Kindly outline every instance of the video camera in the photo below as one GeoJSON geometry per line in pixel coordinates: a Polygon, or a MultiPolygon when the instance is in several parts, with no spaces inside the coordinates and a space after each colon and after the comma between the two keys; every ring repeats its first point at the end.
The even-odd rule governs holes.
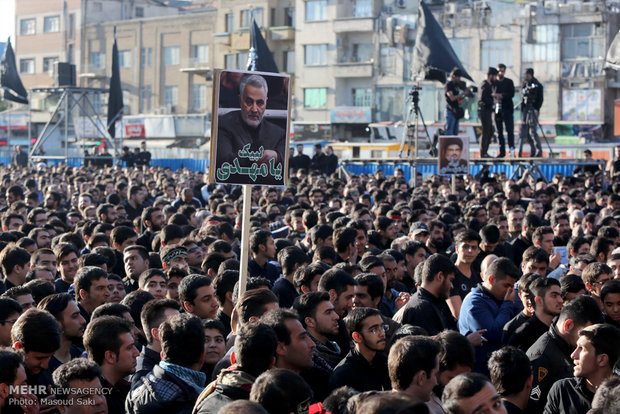
{"type": "Polygon", "coordinates": [[[532,93],[533,95],[534,90],[539,86],[535,83],[526,83],[524,87],[522,88],[521,93],[523,102],[526,106],[529,102],[530,98],[533,98],[532,93]]]}

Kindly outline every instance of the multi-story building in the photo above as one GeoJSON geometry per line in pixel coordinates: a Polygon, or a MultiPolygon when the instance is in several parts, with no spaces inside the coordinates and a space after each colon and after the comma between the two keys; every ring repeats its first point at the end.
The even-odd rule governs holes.
{"type": "Polygon", "coordinates": [[[178,8],[168,7],[154,0],[134,0],[130,1],[118,0],[48,0],[44,1],[32,0],[15,1],[16,38],[14,43],[18,67],[22,81],[26,88],[54,86],[54,63],[60,61],[75,64],[77,75],[81,74],[87,61],[84,52],[84,27],[89,24],[99,23],[105,21],[123,21],[141,17],[177,15],[178,8]]]}
{"type": "MultiPolygon", "coordinates": [[[[55,59],[76,62],[81,86],[105,86],[109,83],[113,27],[117,28],[122,80],[128,114],[167,114],[178,118],[190,114],[209,114],[211,107],[212,75],[215,68],[244,69],[247,63],[249,43],[249,24],[253,13],[281,71],[293,74],[293,109],[294,132],[300,136],[347,140],[368,137],[368,125],[374,122],[398,122],[407,117],[409,93],[418,80],[410,71],[416,36],[417,0],[256,0],[249,7],[247,0],[196,0],[192,2],[160,2],[152,0],[49,1],[19,0],[16,11],[17,28],[16,53],[23,80],[27,87],[50,85],[54,82],[47,72],[55,59]]],[[[483,80],[488,67],[503,63],[508,67],[507,76],[519,84],[525,68],[532,67],[545,88],[545,101],[541,113],[541,122],[560,126],[554,129],[560,135],[564,124],[573,134],[575,125],[588,125],[587,129],[609,137],[613,116],[613,103],[620,85],[620,78],[603,71],[604,55],[619,27],[616,1],[547,0],[542,2],[466,1],[433,1],[427,2],[464,65],[478,84],[483,80]]],[[[444,117],[443,84],[421,80],[420,107],[427,123],[443,123],[444,117]]],[[[476,99],[467,102],[466,123],[477,123],[476,99]]]]}

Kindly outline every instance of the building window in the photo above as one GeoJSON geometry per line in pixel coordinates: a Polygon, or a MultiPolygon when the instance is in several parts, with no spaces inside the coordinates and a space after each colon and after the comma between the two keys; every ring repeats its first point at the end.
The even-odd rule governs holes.
{"type": "Polygon", "coordinates": [[[135,10],[135,16],[136,18],[140,18],[144,17],[144,8],[142,7],[136,7],[135,10]]]}
{"type": "Polygon", "coordinates": [[[248,64],[248,54],[247,52],[237,53],[236,58],[237,62],[236,63],[236,69],[240,70],[244,70],[247,68],[248,64]]]}
{"type": "Polygon", "coordinates": [[[551,62],[560,60],[559,29],[559,25],[538,25],[531,27],[535,30],[533,34],[536,43],[531,44],[527,42],[528,32],[524,26],[522,33],[522,57],[520,61],[529,63],[538,62],[551,62]]]}
{"type": "Polygon", "coordinates": [[[582,24],[571,24],[562,26],[562,60],[591,59],[601,59],[605,56],[604,45],[604,32],[601,24],[587,23],[582,24]]]}
{"type": "Polygon", "coordinates": [[[295,54],[294,50],[288,50],[290,51],[285,51],[283,52],[284,72],[289,73],[294,73],[295,71],[295,54]]]}
{"type": "Polygon", "coordinates": [[[121,50],[118,52],[119,62],[119,67],[126,68],[132,67],[131,66],[131,51],[129,50],[121,50]]]}
{"type": "Polygon", "coordinates": [[[289,7],[284,9],[284,25],[290,27],[295,27],[296,8],[294,7],[289,7]]]}
{"type": "Polygon", "coordinates": [[[105,54],[102,52],[91,52],[90,57],[90,63],[93,68],[103,68],[105,65],[105,54]]]}
{"type": "Polygon", "coordinates": [[[74,63],[74,46],[73,44],[69,44],[68,46],[67,53],[67,61],[70,63],[74,63]]]}
{"type": "Polygon", "coordinates": [[[169,47],[164,47],[163,50],[164,61],[164,65],[168,66],[169,65],[178,65],[179,63],[180,48],[177,46],[171,46],[169,47]]]}
{"type": "Polygon", "coordinates": [[[470,67],[474,66],[473,58],[473,53],[471,53],[472,47],[472,38],[448,38],[449,41],[453,49],[456,54],[461,60],[464,67],[470,67]]]}
{"type": "Polygon", "coordinates": [[[165,86],[165,92],[164,103],[166,106],[170,106],[175,107],[178,105],[178,86],[174,85],[175,86],[165,86]]]}
{"type": "Polygon", "coordinates": [[[36,32],[36,20],[34,19],[22,19],[20,22],[20,34],[23,35],[34,35],[36,32]]]}
{"type": "Polygon", "coordinates": [[[96,12],[102,12],[103,7],[101,2],[94,2],[93,5],[93,11],[96,12]]]}
{"type": "Polygon", "coordinates": [[[52,70],[54,63],[58,62],[58,57],[44,57],[43,60],[43,72],[48,72],[52,70]]]}
{"type": "Polygon", "coordinates": [[[75,33],[75,14],[71,13],[73,14],[69,14],[68,23],[68,29],[67,27],[68,37],[70,39],[74,39],[75,33]]]}
{"type": "MultiPolygon", "coordinates": [[[[251,22],[252,10],[247,9],[241,11],[240,18],[240,28],[246,28],[250,27],[251,22]]],[[[253,11],[255,20],[258,26],[263,26],[263,18],[264,12],[263,8],[254,8],[253,11]]]]}
{"type": "Polygon", "coordinates": [[[208,63],[209,61],[209,45],[207,44],[203,44],[199,45],[192,45],[192,59],[197,63],[208,63]]]}
{"type": "Polygon", "coordinates": [[[60,17],[58,16],[47,16],[49,17],[44,17],[44,32],[46,33],[59,32],[60,30],[60,17]]]}
{"type": "Polygon", "coordinates": [[[206,103],[207,99],[206,98],[207,88],[205,84],[194,84],[192,90],[192,110],[197,111],[206,109],[206,103]]]}
{"type": "Polygon", "coordinates": [[[152,48],[141,48],[141,65],[142,67],[149,66],[149,68],[152,64],[152,48]]]}
{"type": "Polygon", "coordinates": [[[231,33],[234,29],[234,15],[231,13],[227,13],[225,16],[225,32],[227,33],[231,33]]]}
{"type": "Polygon", "coordinates": [[[326,107],[326,102],[327,88],[305,88],[304,91],[304,107],[309,108],[322,108],[326,107]]]}
{"type": "Polygon", "coordinates": [[[513,54],[512,45],[512,40],[508,39],[504,40],[482,40],[481,55],[481,68],[495,67],[499,62],[503,63],[508,67],[513,67],[512,58],[513,54]]]}
{"type": "Polygon", "coordinates": [[[372,107],[372,89],[368,88],[354,88],[352,92],[353,92],[353,106],[360,107],[372,107]]]}
{"type": "Polygon", "coordinates": [[[236,69],[236,55],[234,54],[226,54],[225,57],[225,69],[232,70],[236,69]]]}
{"type": "Polygon", "coordinates": [[[375,46],[372,44],[354,44],[353,47],[352,56],[353,62],[367,62],[373,59],[375,46]]]}
{"type": "Polygon", "coordinates": [[[315,45],[305,45],[305,49],[304,60],[305,65],[326,65],[327,44],[317,44],[315,45]]]}
{"type": "Polygon", "coordinates": [[[142,87],[140,89],[140,107],[142,112],[147,112],[151,110],[151,100],[152,92],[151,87],[149,84],[148,86],[142,87]]]}
{"type": "Polygon", "coordinates": [[[353,17],[372,17],[372,0],[355,0],[353,6],[353,17]]]}
{"type": "Polygon", "coordinates": [[[35,60],[33,59],[20,59],[20,73],[26,74],[30,74],[35,73],[35,60]]]}
{"type": "Polygon", "coordinates": [[[325,20],[326,16],[327,0],[308,0],[305,4],[305,21],[321,20],[325,20]]]}

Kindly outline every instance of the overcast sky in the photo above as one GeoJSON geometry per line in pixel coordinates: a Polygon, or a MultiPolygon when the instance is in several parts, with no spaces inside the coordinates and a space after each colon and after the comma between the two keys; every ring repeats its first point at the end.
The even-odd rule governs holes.
{"type": "Polygon", "coordinates": [[[14,45],[14,10],[15,0],[0,0],[0,42],[6,42],[7,38],[11,35],[11,41],[14,45]]]}

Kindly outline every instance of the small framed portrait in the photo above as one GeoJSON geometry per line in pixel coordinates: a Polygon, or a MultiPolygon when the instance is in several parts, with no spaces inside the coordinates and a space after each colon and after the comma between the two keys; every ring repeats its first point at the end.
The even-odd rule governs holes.
{"type": "Polygon", "coordinates": [[[439,174],[446,175],[464,175],[469,174],[469,143],[467,139],[459,136],[439,136],[439,145],[438,168],[439,174]]]}
{"type": "Polygon", "coordinates": [[[219,183],[276,186],[285,185],[288,166],[288,157],[290,118],[290,76],[285,74],[245,71],[217,70],[214,77],[213,114],[209,176],[211,182],[219,183]]]}

